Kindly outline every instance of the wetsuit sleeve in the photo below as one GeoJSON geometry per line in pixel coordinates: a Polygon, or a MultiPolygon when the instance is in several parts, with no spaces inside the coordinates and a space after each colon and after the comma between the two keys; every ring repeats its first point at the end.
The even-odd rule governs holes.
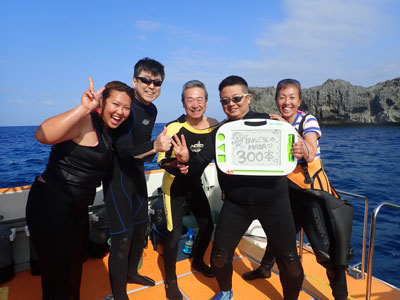
{"type": "Polygon", "coordinates": [[[206,147],[197,155],[189,158],[188,164],[189,166],[189,174],[195,174],[202,173],[205,168],[214,158],[215,160],[215,141],[216,129],[214,129],[212,133],[208,135],[208,140],[204,143],[209,146],[206,147]]]}
{"type": "Polygon", "coordinates": [[[154,148],[154,141],[147,141],[142,137],[143,143],[138,142],[138,140],[133,137],[133,130],[140,130],[138,129],[133,129],[133,125],[128,124],[134,121],[129,119],[122,124],[112,132],[112,137],[114,141],[113,145],[118,154],[120,158],[127,161],[132,160],[150,162],[155,158],[155,154],[146,157],[142,159],[136,159],[133,157],[150,151],[154,148]]]}
{"type": "MultiPolygon", "coordinates": [[[[153,154],[140,159],[138,158],[134,158],[137,154],[138,155],[151,151],[154,147],[154,141],[151,141],[140,145],[131,146],[127,145],[120,145],[121,150],[119,151],[121,156],[125,159],[127,159],[132,158],[136,160],[148,162],[154,161],[153,160],[156,155],[156,153],[153,154]]],[[[117,150],[118,152],[118,148],[117,146],[117,150]]]]}
{"type": "Polygon", "coordinates": [[[134,159],[140,161],[146,162],[150,162],[154,159],[155,155],[156,154],[153,154],[141,159],[134,158],[134,155],[135,156],[151,151],[154,147],[154,141],[150,141],[142,144],[140,145],[133,145],[128,141],[131,141],[131,139],[127,139],[123,141],[115,144],[115,147],[117,151],[121,158],[125,160],[134,159]]]}

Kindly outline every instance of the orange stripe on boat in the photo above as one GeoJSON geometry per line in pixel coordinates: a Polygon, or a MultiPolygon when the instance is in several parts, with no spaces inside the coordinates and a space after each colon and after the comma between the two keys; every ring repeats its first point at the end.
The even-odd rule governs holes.
{"type": "Polygon", "coordinates": [[[22,186],[6,188],[1,188],[0,190],[0,194],[4,193],[21,192],[27,190],[29,190],[31,187],[31,185],[25,185],[27,186],[22,186]]]}

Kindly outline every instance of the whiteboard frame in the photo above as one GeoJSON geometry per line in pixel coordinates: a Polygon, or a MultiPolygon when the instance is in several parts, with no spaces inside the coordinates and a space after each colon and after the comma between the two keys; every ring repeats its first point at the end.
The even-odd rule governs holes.
{"type": "MultiPolygon", "coordinates": [[[[286,122],[270,119],[245,119],[243,120],[231,121],[220,126],[216,132],[215,145],[216,156],[215,161],[219,169],[226,174],[235,175],[268,176],[283,176],[292,172],[295,168],[297,164],[297,160],[292,156],[291,151],[294,143],[298,141],[298,136],[294,127],[286,122]],[[280,140],[277,150],[273,149],[275,153],[278,151],[279,160],[275,165],[265,165],[267,164],[254,165],[254,161],[251,161],[251,165],[244,164],[240,165],[234,162],[237,159],[232,152],[234,148],[232,135],[236,132],[247,132],[251,135],[258,136],[264,131],[269,131],[268,136],[272,132],[276,133],[276,129],[280,131],[280,140]]],[[[262,143],[258,143],[259,146],[263,148],[262,143]]]]}

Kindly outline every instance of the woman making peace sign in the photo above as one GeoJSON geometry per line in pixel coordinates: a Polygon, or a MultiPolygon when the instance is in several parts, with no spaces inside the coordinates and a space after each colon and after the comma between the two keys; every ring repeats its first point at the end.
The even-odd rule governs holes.
{"type": "Polygon", "coordinates": [[[35,136],[38,141],[45,144],[53,145],[51,151],[46,169],[42,175],[37,177],[31,188],[28,198],[26,210],[26,219],[37,255],[41,274],[43,299],[79,299],[79,294],[83,262],[86,260],[87,252],[88,228],[88,206],[93,203],[96,192],[96,187],[100,186],[101,180],[111,164],[111,141],[107,134],[107,128],[116,128],[126,119],[130,112],[131,99],[130,94],[131,88],[122,82],[112,81],[95,93],[92,79],[89,76],[89,89],[84,92],[81,97],[81,104],[73,109],[53,117],[43,122],[37,130],[35,136]]]}

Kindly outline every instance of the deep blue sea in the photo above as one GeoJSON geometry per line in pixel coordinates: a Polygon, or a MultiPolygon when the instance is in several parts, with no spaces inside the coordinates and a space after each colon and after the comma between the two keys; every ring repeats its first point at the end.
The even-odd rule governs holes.
{"type": "MultiPolygon", "coordinates": [[[[323,127],[321,143],[322,160],[332,185],[337,189],[363,195],[369,199],[369,210],[368,219],[370,222],[372,210],[381,202],[389,202],[400,205],[400,162],[399,158],[400,134],[400,127],[323,127]]],[[[18,127],[0,127],[0,188],[28,185],[32,183],[34,177],[41,174],[46,164],[50,147],[37,142],[33,136],[37,126],[22,126],[18,127]]],[[[400,288],[400,211],[383,207],[379,213],[376,233],[373,275],[382,279],[400,288]]],[[[349,199],[353,204],[355,212],[352,244],[356,250],[353,264],[361,261],[362,227],[364,208],[364,200],[349,199]]],[[[156,124],[153,134],[154,138],[161,132],[163,124],[156,124]]],[[[158,165],[154,162],[146,164],[146,169],[156,169],[158,165]]]]}

